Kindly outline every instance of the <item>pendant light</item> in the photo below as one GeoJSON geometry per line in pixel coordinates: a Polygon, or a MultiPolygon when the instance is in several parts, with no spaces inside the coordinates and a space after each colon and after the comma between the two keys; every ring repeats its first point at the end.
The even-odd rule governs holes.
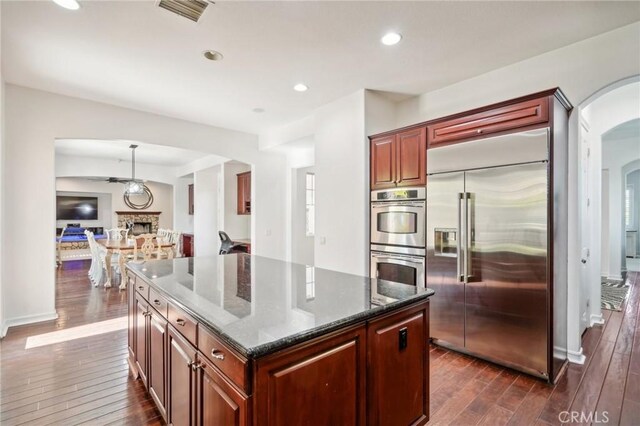
{"type": "Polygon", "coordinates": [[[137,145],[133,144],[129,146],[132,150],[132,176],[131,180],[125,183],[125,194],[131,195],[135,195],[144,194],[145,190],[144,183],[141,181],[135,179],[135,149],[139,146],[137,145]]]}

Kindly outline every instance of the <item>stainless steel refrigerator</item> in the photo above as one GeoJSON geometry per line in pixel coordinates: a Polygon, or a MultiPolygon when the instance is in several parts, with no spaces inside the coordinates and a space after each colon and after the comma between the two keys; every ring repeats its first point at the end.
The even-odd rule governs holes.
{"type": "MultiPolygon", "coordinates": [[[[474,355],[542,377],[550,378],[553,363],[552,290],[550,219],[551,172],[549,166],[549,130],[545,128],[432,149],[428,151],[427,208],[427,251],[426,256],[427,286],[437,291],[431,302],[431,336],[435,343],[474,355]]],[[[561,343],[556,350],[556,358],[565,358],[561,343]]]]}

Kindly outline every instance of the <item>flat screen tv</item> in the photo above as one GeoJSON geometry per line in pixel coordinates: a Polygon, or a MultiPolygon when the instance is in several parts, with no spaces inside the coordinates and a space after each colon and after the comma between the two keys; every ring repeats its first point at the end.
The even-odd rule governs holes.
{"type": "Polygon", "coordinates": [[[64,196],[57,196],[57,220],[98,220],[98,197],[64,196]]]}

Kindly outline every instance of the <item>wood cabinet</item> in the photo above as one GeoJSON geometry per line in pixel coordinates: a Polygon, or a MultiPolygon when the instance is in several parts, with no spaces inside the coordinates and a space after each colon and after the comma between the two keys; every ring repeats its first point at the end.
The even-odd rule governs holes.
{"type": "Polygon", "coordinates": [[[148,345],[149,349],[148,360],[148,382],[149,392],[154,400],[163,417],[166,418],[166,395],[167,387],[166,370],[165,366],[167,365],[166,359],[168,336],[167,321],[157,312],[153,309],[150,309],[148,325],[149,329],[148,332],[149,340],[148,345]]]}
{"type": "Polygon", "coordinates": [[[549,120],[549,100],[547,96],[534,99],[530,99],[505,105],[501,104],[488,107],[484,109],[465,113],[437,121],[427,126],[429,148],[479,138],[490,135],[494,136],[501,133],[506,133],[516,129],[521,130],[525,128],[541,124],[546,124],[549,120]]]}
{"type": "Polygon", "coordinates": [[[314,424],[367,425],[424,424],[428,419],[428,299],[314,338],[270,354],[247,359],[226,343],[222,338],[174,303],[173,299],[148,282],[128,271],[130,320],[129,329],[130,365],[136,377],[140,377],[168,424],[177,426],[210,425],[277,425],[314,424]]]}
{"type": "Polygon", "coordinates": [[[183,256],[186,257],[193,257],[194,255],[194,235],[192,234],[182,234],[182,246],[183,256]]]}
{"type": "Polygon", "coordinates": [[[427,305],[405,311],[403,315],[393,315],[371,322],[368,329],[367,339],[368,345],[368,363],[376,367],[368,369],[369,405],[369,425],[408,425],[427,423],[429,416],[429,370],[428,349],[423,337],[429,335],[428,323],[429,313],[427,305]]]}
{"type": "Polygon", "coordinates": [[[372,138],[370,147],[371,161],[370,165],[371,175],[371,190],[411,186],[420,186],[426,184],[426,127],[417,127],[389,135],[372,138]]]}
{"type": "Polygon", "coordinates": [[[366,340],[366,326],[363,325],[325,338],[308,345],[258,360],[256,371],[256,416],[265,425],[290,425],[309,424],[309,419],[313,419],[313,424],[324,425],[366,425],[366,340]]]}
{"type": "Polygon", "coordinates": [[[146,386],[147,384],[147,361],[148,355],[147,338],[147,334],[149,309],[148,305],[141,295],[136,294],[135,301],[135,364],[140,377],[146,386]]]}
{"type": "Polygon", "coordinates": [[[250,425],[249,412],[249,398],[238,390],[203,357],[199,356],[199,361],[196,369],[197,373],[196,388],[197,397],[196,408],[197,415],[196,417],[198,425],[209,426],[222,425],[233,426],[250,425]]]}
{"type": "Polygon", "coordinates": [[[189,426],[195,424],[195,411],[196,393],[194,369],[196,358],[196,349],[191,345],[171,326],[168,327],[168,355],[167,359],[168,379],[168,424],[176,426],[189,426]]]}
{"type": "Polygon", "coordinates": [[[251,172],[245,172],[243,173],[237,174],[237,215],[247,215],[251,214],[251,172]]]}
{"type": "Polygon", "coordinates": [[[188,214],[193,216],[194,212],[194,184],[189,184],[188,187],[188,214]]]}

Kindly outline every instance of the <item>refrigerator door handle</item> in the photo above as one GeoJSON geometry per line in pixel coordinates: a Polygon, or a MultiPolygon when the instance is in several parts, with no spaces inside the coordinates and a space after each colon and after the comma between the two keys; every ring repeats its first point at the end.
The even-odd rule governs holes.
{"type": "Polygon", "coordinates": [[[464,269],[465,283],[468,283],[470,278],[472,275],[472,259],[471,248],[474,231],[473,227],[471,211],[470,211],[472,196],[472,194],[468,192],[464,192],[465,216],[465,267],[464,269]]]}
{"type": "Polygon", "coordinates": [[[465,282],[465,277],[462,266],[463,258],[462,242],[463,236],[462,230],[463,228],[463,207],[464,193],[458,193],[458,234],[456,238],[457,277],[460,282],[465,282]]]}

